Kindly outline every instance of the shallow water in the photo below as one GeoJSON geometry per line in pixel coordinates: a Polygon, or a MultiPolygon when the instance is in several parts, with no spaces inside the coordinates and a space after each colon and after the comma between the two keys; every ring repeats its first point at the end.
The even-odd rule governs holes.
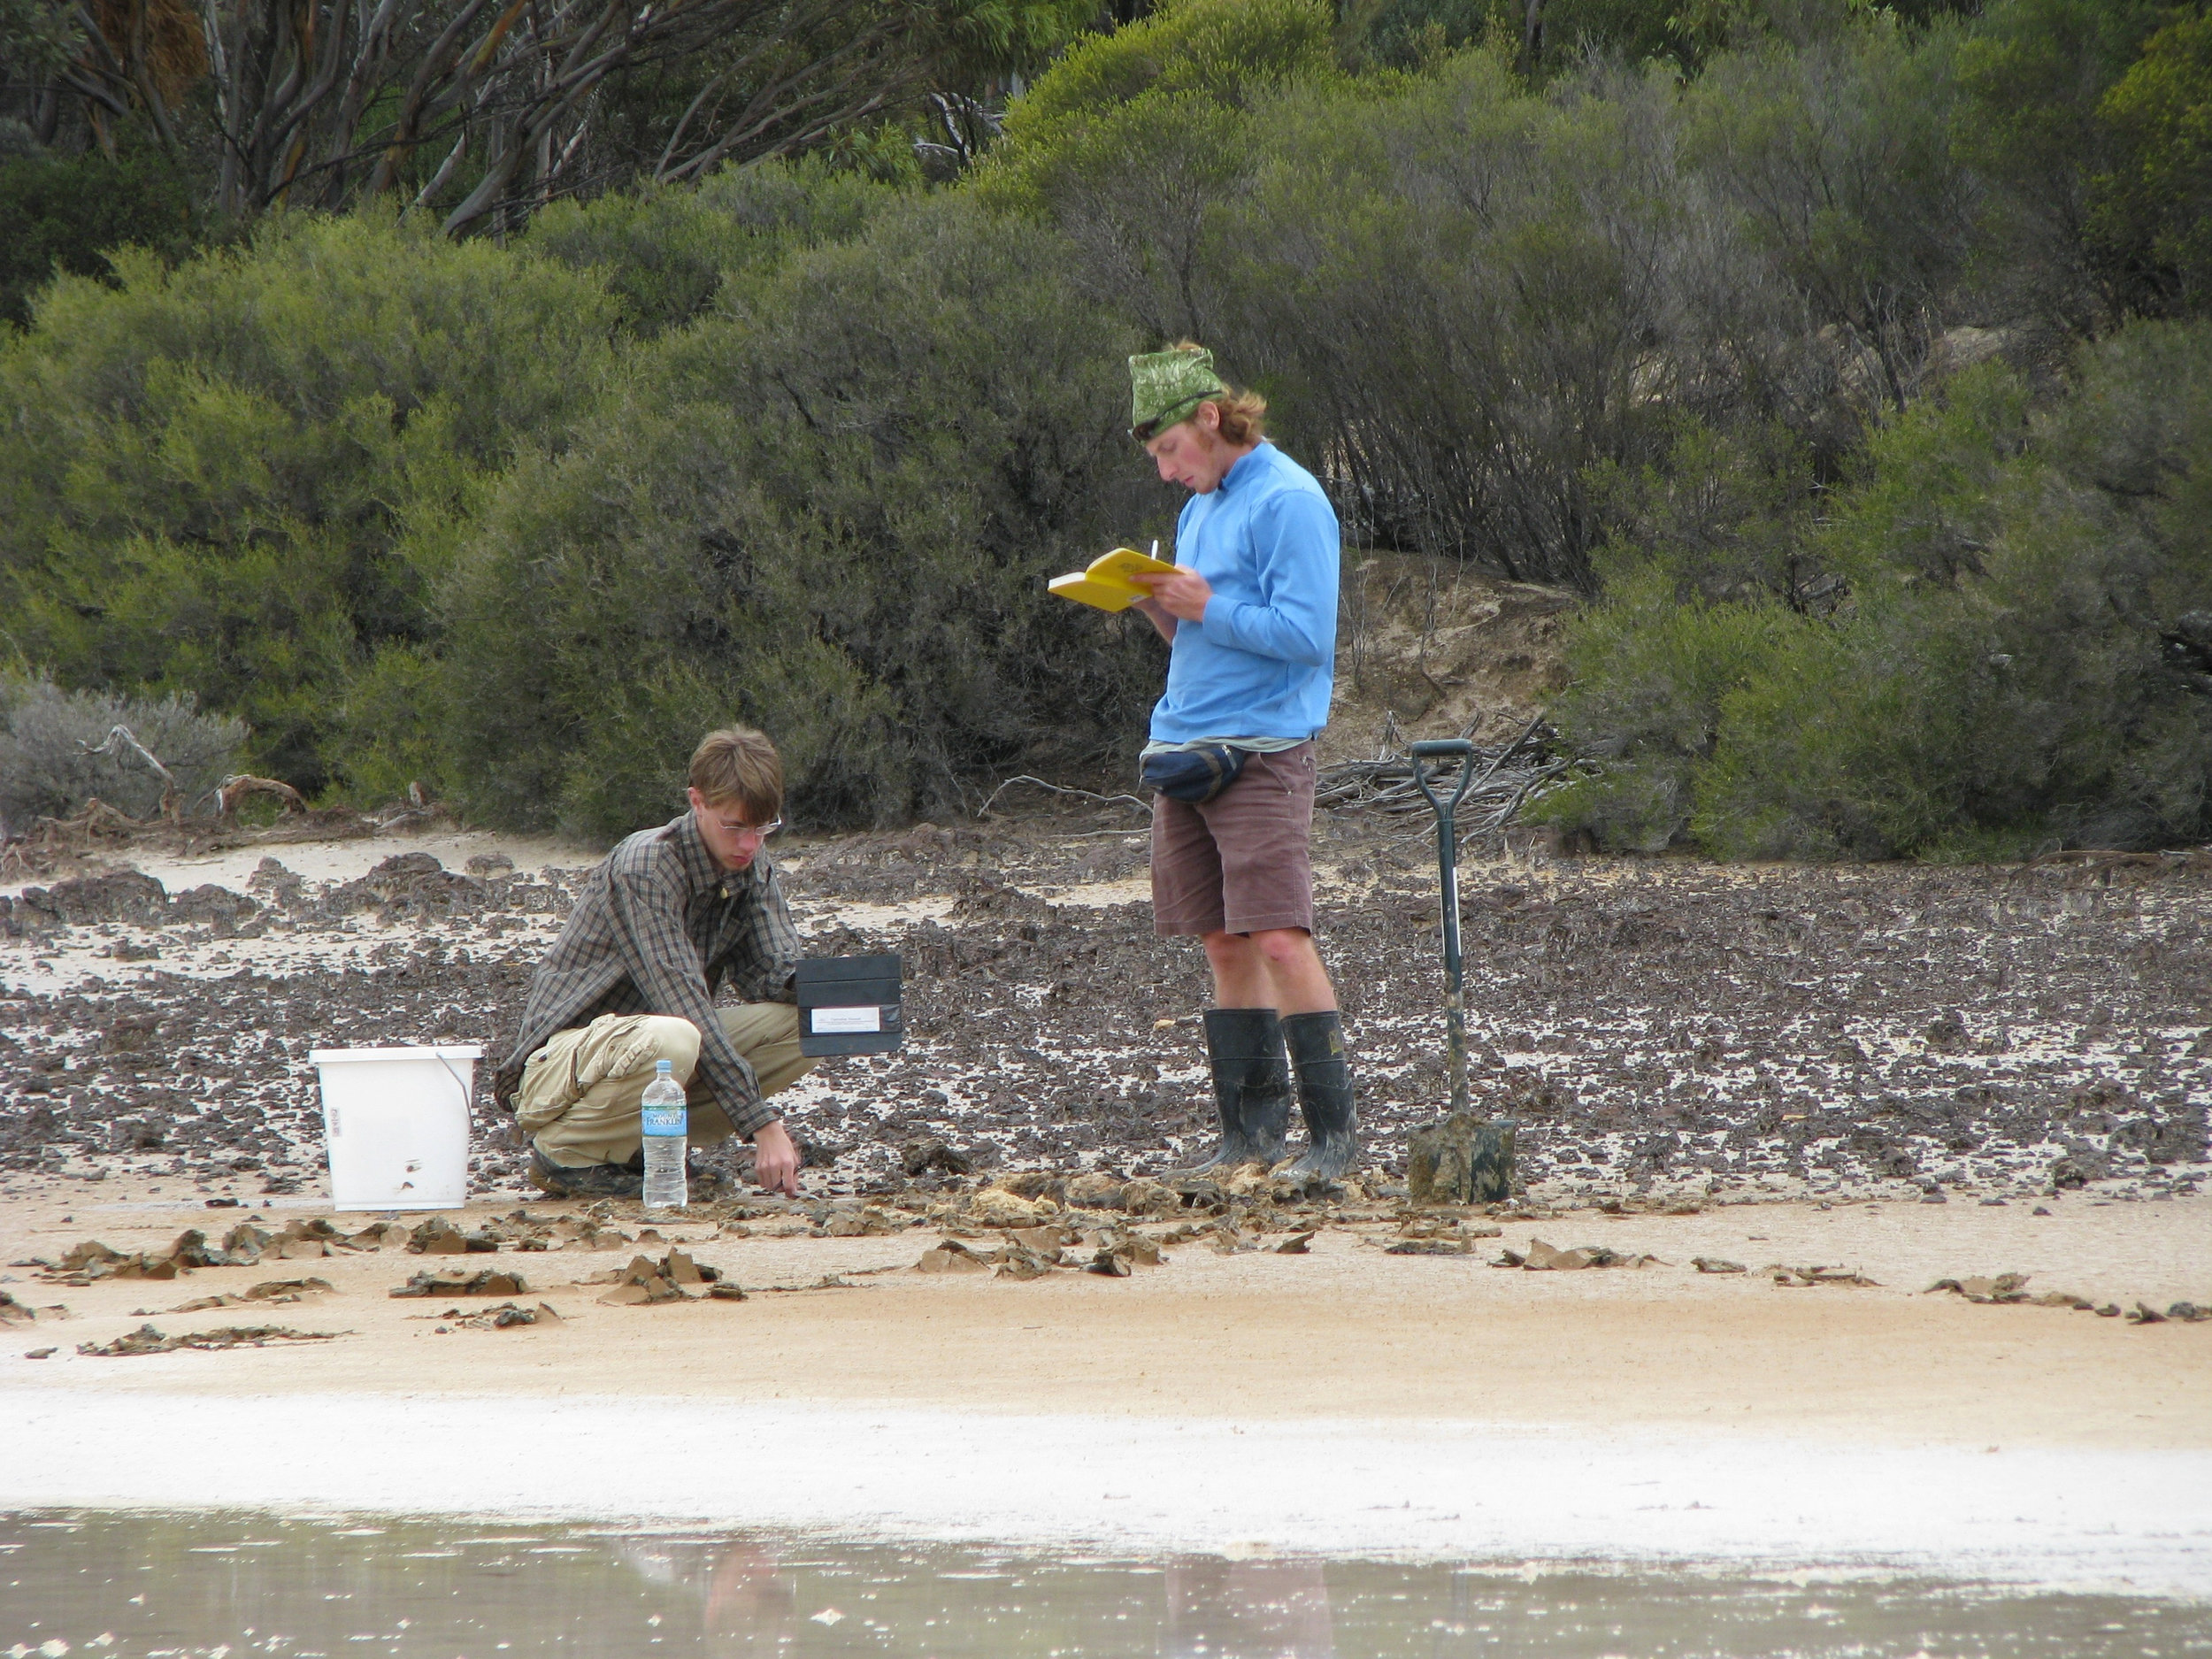
{"type": "Polygon", "coordinates": [[[1221,1659],[1332,1659],[1386,1655],[1646,1655],[2056,1656],[2086,1659],[2212,1654],[2212,1606],[2147,1599],[1862,1576],[1617,1571],[1590,1566],[1464,1566],[1221,1555],[1142,1559],[1054,1556],[956,1546],[861,1544],[782,1535],[466,1523],[283,1519],[250,1515],[148,1516],[43,1511],[0,1516],[0,1655],[282,1655],[288,1659],[379,1655],[464,1659],[541,1655],[869,1655],[1004,1659],[1102,1654],[1221,1659]]]}

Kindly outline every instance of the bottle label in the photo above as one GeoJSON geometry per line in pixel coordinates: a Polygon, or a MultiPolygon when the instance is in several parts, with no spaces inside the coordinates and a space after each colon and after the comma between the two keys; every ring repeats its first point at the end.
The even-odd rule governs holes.
{"type": "Polygon", "coordinates": [[[647,1107],[641,1110],[641,1131],[644,1135],[682,1137],[687,1133],[687,1111],[684,1106],[670,1107],[647,1107]]]}

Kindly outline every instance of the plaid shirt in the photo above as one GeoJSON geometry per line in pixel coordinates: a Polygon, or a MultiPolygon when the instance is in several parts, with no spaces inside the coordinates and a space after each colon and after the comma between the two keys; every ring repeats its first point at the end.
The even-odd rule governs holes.
{"type": "Polygon", "coordinates": [[[754,1070],[732,1046],[713,1009],[716,990],[727,979],[744,1002],[795,1001],[792,980],[801,948],[775,869],[764,850],[743,872],[726,871],[713,859],[688,811],[665,826],[630,835],[593,872],[566,924],[534,976],[515,1048],[495,1077],[495,1097],[509,1109],[527,1061],[559,1031],[586,1025],[600,1015],[649,1013],[686,1018],[703,1033],[697,1074],[740,1133],[749,1137],[780,1116],[763,1103],[754,1070]]]}

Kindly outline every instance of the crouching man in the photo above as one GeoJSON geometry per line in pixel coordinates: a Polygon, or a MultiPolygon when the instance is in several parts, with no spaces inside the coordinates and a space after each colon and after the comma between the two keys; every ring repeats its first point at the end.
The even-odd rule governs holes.
{"type": "Polygon", "coordinates": [[[1165,692],[1154,709],[1142,769],[1156,790],[1150,860],[1156,933],[1201,936],[1213,974],[1216,1005],[1203,1018],[1223,1141],[1200,1170],[1283,1158],[1294,1075],[1309,1145],[1288,1175],[1308,1184],[1335,1182],[1356,1162],[1354,1087],[1334,991],[1314,944],[1310,837],[1316,788],[1315,735],[1327,722],[1333,684],[1340,544],[1338,520],[1317,480],[1263,437],[1264,399],[1223,384],[1207,350],[1190,345],[1132,358],[1133,429],[1164,480],[1192,492],[1179,518],[1175,574],[1138,577],[1151,593],[1141,606],[1171,649],[1165,692]]]}
{"type": "Polygon", "coordinates": [[[709,733],[689,762],[688,811],[666,826],[630,835],[593,872],[565,926],[534,976],[515,1048],[495,1078],[495,1091],[531,1140],[532,1180],[554,1195],[639,1197],[643,1168],[640,1097],[664,1058],[687,1088],[690,1141],[709,1145],[735,1133],[755,1143],[755,1176],[763,1190],[796,1194],[800,1153],[768,1097],[787,1087],[816,1064],[801,1054],[792,980],[801,949],[765,841],[780,828],[783,784],[780,756],[761,733],[741,726],[709,733]],[[718,1010],[715,994],[726,981],[742,1001],[718,1010]]]}

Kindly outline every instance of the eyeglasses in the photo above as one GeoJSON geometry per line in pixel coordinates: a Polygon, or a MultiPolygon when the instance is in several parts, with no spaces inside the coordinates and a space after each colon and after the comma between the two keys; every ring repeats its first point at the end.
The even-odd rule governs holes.
{"type": "Polygon", "coordinates": [[[777,819],[760,826],[716,819],[717,828],[735,838],[749,838],[762,842],[773,836],[784,827],[784,820],[777,819]]]}

